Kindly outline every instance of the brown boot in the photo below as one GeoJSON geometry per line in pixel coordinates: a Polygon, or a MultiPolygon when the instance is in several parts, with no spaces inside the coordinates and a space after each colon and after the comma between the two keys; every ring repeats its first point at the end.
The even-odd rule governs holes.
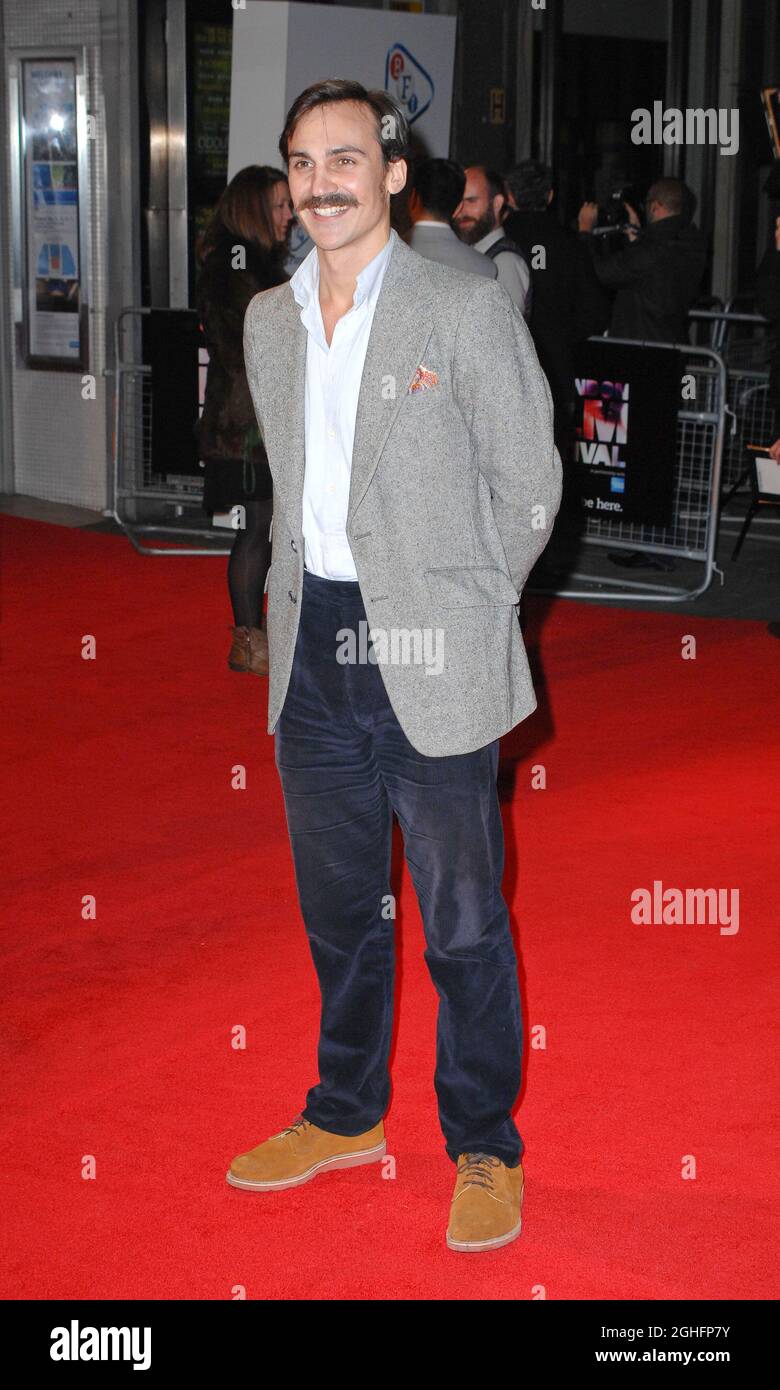
{"type": "Polygon", "coordinates": [[[481,1252],[507,1244],[520,1235],[524,1177],[522,1165],[510,1168],[495,1156],[478,1153],[463,1153],[457,1161],[457,1177],[446,1238],[449,1249],[467,1252],[481,1252]]]}
{"type": "Polygon", "coordinates": [[[250,649],[249,642],[249,629],[244,626],[236,626],[231,629],[233,634],[232,643],[228,658],[229,669],[240,672],[247,672],[249,668],[250,649]]]}
{"type": "Polygon", "coordinates": [[[260,676],[267,676],[269,672],[269,654],[267,634],[263,629],[252,627],[249,631],[249,647],[248,670],[260,676]]]}
{"type": "Polygon", "coordinates": [[[340,1136],[319,1128],[299,1115],[290,1126],[253,1149],[234,1158],[226,1175],[228,1184],[245,1190],[258,1192],[279,1190],[304,1183],[321,1172],[366,1164],[380,1160],[385,1156],[386,1146],[382,1120],[369,1131],[354,1137],[340,1136]]]}

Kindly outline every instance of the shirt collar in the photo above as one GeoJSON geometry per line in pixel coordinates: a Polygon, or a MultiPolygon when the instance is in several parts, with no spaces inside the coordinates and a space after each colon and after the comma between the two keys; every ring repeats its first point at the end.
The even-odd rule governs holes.
{"type": "MultiPolygon", "coordinates": [[[[357,307],[367,300],[374,299],[378,296],[383,276],[393,248],[394,239],[397,235],[392,227],[387,241],[378,253],[361,271],[356,278],[356,286],[353,298],[353,308],[357,307]]],[[[311,303],[319,291],[319,266],[317,248],[315,245],[289,280],[296,302],[305,310],[311,303]]]]}
{"type": "Polygon", "coordinates": [[[473,242],[474,249],[483,252],[487,250],[491,246],[505,235],[503,226],[499,226],[474,243],[473,242]]]}

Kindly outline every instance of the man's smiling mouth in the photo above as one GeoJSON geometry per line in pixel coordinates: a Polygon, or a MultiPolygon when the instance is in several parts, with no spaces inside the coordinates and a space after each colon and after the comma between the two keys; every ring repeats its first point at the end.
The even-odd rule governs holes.
{"type": "Polygon", "coordinates": [[[350,209],[350,205],[345,205],[340,207],[320,208],[322,209],[312,208],[308,209],[314,216],[322,218],[331,218],[339,216],[350,209]]]}

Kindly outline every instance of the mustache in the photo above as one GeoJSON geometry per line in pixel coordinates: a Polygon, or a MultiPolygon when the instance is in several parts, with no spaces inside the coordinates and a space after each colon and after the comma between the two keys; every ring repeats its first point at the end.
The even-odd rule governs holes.
{"type": "Polygon", "coordinates": [[[339,195],[335,194],[319,199],[310,199],[305,203],[299,204],[299,210],[310,210],[325,209],[336,207],[357,206],[357,200],[346,195],[339,195]]]}

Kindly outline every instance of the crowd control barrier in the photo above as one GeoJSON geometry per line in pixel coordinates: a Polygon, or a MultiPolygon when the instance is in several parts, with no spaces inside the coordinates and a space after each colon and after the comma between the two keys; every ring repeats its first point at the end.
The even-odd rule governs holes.
{"type": "MultiPolygon", "coordinates": [[[[692,311],[690,317],[705,324],[709,321],[711,346],[721,353],[727,366],[726,425],[721,480],[721,533],[737,540],[733,559],[739,552],[745,532],[742,511],[731,510],[730,505],[737,495],[748,516],[752,516],[754,483],[749,445],[768,445],[780,436],[780,413],[771,398],[768,384],[770,360],[775,347],[770,326],[763,316],[749,311],[753,301],[751,296],[739,296],[730,300],[722,312],[692,311]]],[[[763,542],[780,543],[780,517],[775,509],[761,507],[750,533],[758,532],[763,542]]]]}
{"type": "Polygon", "coordinates": [[[723,309],[692,309],[689,313],[689,318],[695,327],[701,326],[709,332],[707,345],[720,354],[728,366],[761,368],[766,366],[770,348],[769,338],[766,331],[769,327],[768,321],[759,313],[735,308],[742,297],[731,299],[723,309]]]}
{"type": "Polygon", "coordinates": [[[773,347],[766,319],[757,313],[737,311],[734,306],[741,301],[733,298],[722,311],[692,310],[689,317],[694,321],[710,328],[709,345],[723,357],[727,371],[726,407],[727,421],[721,476],[724,504],[738,491],[747,491],[749,471],[745,458],[745,446],[749,443],[770,443],[780,435],[780,423],[768,393],[769,363],[773,347]]]}
{"type": "MultiPolygon", "coordinates": [[[[580,537],[582,545],[686,559],[700,564],[693,583],[685,585],[670,580],[629,578],[607,560],[586,573],[570,571],[559,584],[541,577],[550,564],[545,555],[539,577],[532,577],[528,589],[561,597],[670,602],[693,600],[709,588],[715,564],[721,470],[724,445],[727,373],[721,354],[709,347],[680,344],[653,344],[610,337],[612,345],[674,348],[682,354],[683,374],[693,378],[695,394],[690,400],[681,399],[677,415],[672,518],[666,527],[644,525],[583,513],[580,537]]],[[[550,549],[554,553],[554,536],[550,549]]]]}
{"type": "Polygon", "coordinates": [[[228,554],[231,548],[214,542],[218,538],[202,510],[203,476],[193,432],[203,394],[207,357],[201,341],[197,314],[189,310],[127,308],[119,313],[115,327],[115,377],[113,451],[113,493],[111,514],[138,552],[150,555],[183,556],[228,554]],[[169,545],[152,545],[147,538],[168,535],[169,545]],[[210,545],[181,545],[180,540],[212,540],[210,545]]]}
{"type": "MultiPolygon", "coordinates": [[[[629,578],[606,562],[603,572],[570,573],[566,588],[552,587],[532,576],[529,589],[569,597],[597,597],[675,602],[694,598],[705,591],[712,579],[721,488],[726,506],[737,490],[750,490],[745,445],[778,438],[780,427],[769,398],[765,366],[748,364],[748,348],[737,350],[731,336],[741,325],[766,326],[766,321],[756,314],[739,314],[727,309],[693,311],[691,317],[709,324],[710,346],[637,344],[634,340],[608,339],[613,344],[678,347],[696,384],[695,400],[682,401],[678,412],[673,517],[669,527],[646,526],[583,515],[581,538],[584,544],[700,561],[701,572],[694,585],[682,586],[660,579],[629,578]]],[[[192,431],[203,394],[207,360],[194,310],[127,308],[118,315],[115,327],[115,369],[112,515],[138,552],[153,555],[228,555],[230,549],[202,511],[203,474],[192,431]],[[169,544],[154,545],[153,537],[167,536],[169,544]]],[[[751,348],[754,359],[768,351],[751,348]]],[[[725,526],[738,525],[738,519],[728,517],[725,526]]],[[[780,530],[773,517],[766,526],[780,530]]]]}

